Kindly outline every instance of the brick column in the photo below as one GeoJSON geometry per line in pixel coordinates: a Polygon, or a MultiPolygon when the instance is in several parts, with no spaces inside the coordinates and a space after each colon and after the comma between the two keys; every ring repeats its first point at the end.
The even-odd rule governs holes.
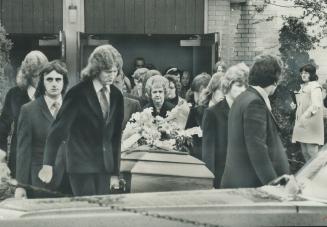
{"type": "Polygon", "coordinates": [[[244,62],[249,65],[252,63],[255,56],[263,53],[268,54],[266,53],[278,54],[279,43],[278,40],[278,33],[280,26],[277,26],[277,19],[269,20],[276,15],[276,11],[272,10],[267,6],[261,13],[257,11],[263,8],[264,0],[249,0],[245,3],[241,4],[232,4],[231,8],[233,24],[233,30],[231,30],[231,35],[233,38],[231,63],[235,64],[239,62],[244,62]]]}
{"type": "Polygon", "coordinates": [[[208,0],[208,33],[210,33],[219,32],[220,36],[220,55],[224,61],[228,64],[229,63],[230,55],[231,39],[229,29],[230,31],[230,25],[229,27],[231,17],[230,10],[230,0],[208,0]]]}
{"type": "Polygon", "coordinates": [[[257,55],[263,53],[269,53],[278,54],[279,43],[278,42],[278,32],[280,28],[280,22],[275,19],[271,21],[267,20],[269,18],[277,14],[276,10],[268,6],[260,14],[257,10],[264,4],[264,0],[248,0],[242,3],[231,3],[230,0],[208,0],[208,19],[207,24],[209,33],[216,32],[220,32],[220,56],[229,66],[240,62],[244,62],[249,65],[253,62],[253,58],[257,55]]]}

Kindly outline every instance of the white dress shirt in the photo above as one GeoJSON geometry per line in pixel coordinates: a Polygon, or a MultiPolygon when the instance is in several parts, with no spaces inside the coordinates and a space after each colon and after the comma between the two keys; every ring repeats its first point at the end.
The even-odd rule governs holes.
{"type": "Polygon", "coordinates": [[[36,89],[32,86],[28,86],[27,91],[28,97],[29,95],[30,100],[34,100],[35,99],[34,96],[36,89]]]}
{"type": "MultiPolygon", "coordinates": [[[[100,103],[101,89],[104,87],[98,79],[93,79],[93,85],[97,95],[99,101],[100,103]]],[[[105,93],[108,103],[110,103],[110,86],[108,85],[106,85],[107,89],[105,93]]]]}
{"type": "Polygon", "coordinates": [[[264,89],[262,87],[258,86],[250,86],[252,87],[257,91],[264,100],[264,101],[266,105],[269,110],[270,112],[271,110],[271,106],[270,101],[268,97],[268,95],[264,89]]]}

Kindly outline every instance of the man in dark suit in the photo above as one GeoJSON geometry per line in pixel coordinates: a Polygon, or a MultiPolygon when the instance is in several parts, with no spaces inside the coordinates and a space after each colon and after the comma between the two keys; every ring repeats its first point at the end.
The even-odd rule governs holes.
{"type": "Polygon", "coordinates": [[[202,125],[203,134],[202,143],[202,159],[206,164],[206,166],[215,174],[214,185],[215,188],[220,188],[221,180],[225,166],[227,150],[228,134],[228,117],[230,109],[234,101],[240,94],[246,90],[248,79],[249,69],[243,62],[230,67],[222,78],[217,77],[219,86],[218,89],[223,92],[225,98],[206,110],[203,118],[202,125]]]}
{"type": "MultiPolygon", "coordinates": [[[[21,187],[16,188],[15,195],[16,198],[26,197],[27,195],[25,187],[30,186],[52,190],[58,190],[59,185],[62,183],[65,167],[65,154],[64,145],[62,145],[58,153],[55,168],[53,180],[49,185],[44,184],[38,177],[38,173],[42,167],[43,159],[44,149],[49,128],[55,117],[62,103],[62,94],[64,94],[68,83],[67,70],[64,64],[59,61],[53,61],[45,65],[40,74],[40,80],[37,87],[35,95],[36,99],[22,106],[18,124],[18,132],[16,178],[21,187]]],[[[45,197],[54,196],[51,194],[36,190],[27,192],[29,198],[45,197]]]]}
{"type": "Polygon", "coordinates": [[[236,99],[231,108],[228,121],[228,143],[226,163],[224,173],[222,179],[222,188],[245,188],[258,187],[266,184],[278,176],[289,173],[289,166],[285,150],[277,131],[277,126],[272,114],[268,96],[273,94],[280,76],[281,70],[278,60],[274,57],[269,55],[258,56],[250,71],[249,78],[249,83],[250,87],[236,99]]]}
{"type": "Polygon", "coordinates": [[[213,106],[212,106],[205,111],[202,123],[203,136],[202,141],[202,158],[203,162],[205,162],[207,167],[214,173],[215,177],[213,186],[216,188],[219,188],[223,171],[224,171],[226,155],[227,151],[227,143],[228,115],[230,108],[225,98],[213,106]]]}
{"type": "Polygon", "coordinates": [[[74,197],[75,196],[109,194],[111,186],[118,186],[119,182],[118,178],[120,166],[120,154],[122,124],[124,112],[123,96],[119,89],[112,85],[114,80],[122,66],[122,58],[118,51],[110,45],[103,45],[98,47],[93,51],[88,60],[88,64],[82,74],[83,80],[78,84],[69,90],[65,97],[61,108],[55,120],[50,129],[47,140],[42,170],[40,171],[39,176],[44,182],[49,182],[52,177],[52,171],[58,148],[62,141],[66,140],[67,150],[67,169],[74,197]]]}

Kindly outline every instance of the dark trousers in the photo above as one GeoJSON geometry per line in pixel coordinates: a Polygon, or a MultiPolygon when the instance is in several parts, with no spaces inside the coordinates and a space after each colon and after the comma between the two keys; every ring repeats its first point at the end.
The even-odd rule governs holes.
{"type": "Polygon", "coordinates": [[[72,190],[74,196],[78,196],[97,195],[102,195],[109,194],[110,192],[110,179],[111,175],[106,173],[81,173],[83,174],[75,173],[69,173],[69,177],[72,190]]]}

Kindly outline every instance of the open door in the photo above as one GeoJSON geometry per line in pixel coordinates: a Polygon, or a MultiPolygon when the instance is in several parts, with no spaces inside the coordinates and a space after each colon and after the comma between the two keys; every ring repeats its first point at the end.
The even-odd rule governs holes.
{"type": "Polygon", "coordinates": [[[180,41],[180,46],[185,47],[192,47],[193,49],[193,75],[196,75],[205,72],[212,74],[214,70],[214,66],[217,61],[218,61],[219,53],[219,33],[209,33],[211,34],[199,35],[193,36],[188,39],[180,41]]]}

